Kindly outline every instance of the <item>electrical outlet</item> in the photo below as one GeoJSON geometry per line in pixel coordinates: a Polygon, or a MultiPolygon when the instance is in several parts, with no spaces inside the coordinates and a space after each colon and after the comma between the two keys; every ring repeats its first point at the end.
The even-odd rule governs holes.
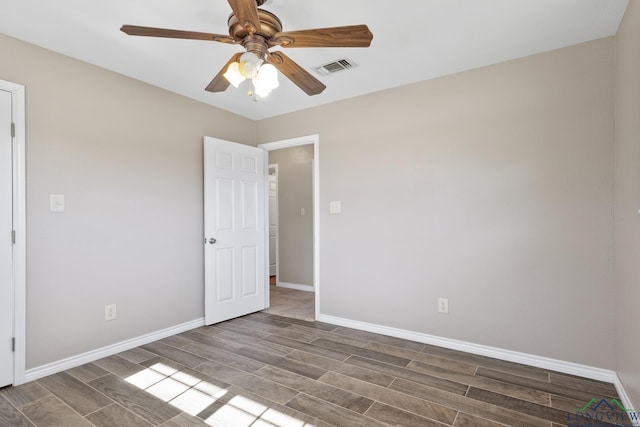
{"type": "Polygon", "coordinates": [[[448,298],[439,298],[438,301],[438,311],[439,313],[448,314],[449,312],[449,303],[448,298]]]}
{"type": "Polygon", "coordinates": [[[112,304],[108,305],[105,305],[105,321],[115,320],[117,317],[116,304],[112,304]]]}

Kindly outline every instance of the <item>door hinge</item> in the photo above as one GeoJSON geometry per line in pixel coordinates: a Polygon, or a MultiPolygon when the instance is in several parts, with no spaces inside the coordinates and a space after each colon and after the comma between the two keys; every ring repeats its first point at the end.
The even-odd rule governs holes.
{"type": "Polygon", "coordinates": [[[15,123],[12,122],[11,125],[11,137],[15,137],[15,123]]]}
{"type": "Polygon", "coordinates": [[[12,352],[15,352],[15,337],[13,337],[12,340],[12,352]]]}
{"type": "Polygon", "coordinates": [[[15,244],[16,242],[16,231],[14,230],[12,230],[12,244],[15,244]]]}

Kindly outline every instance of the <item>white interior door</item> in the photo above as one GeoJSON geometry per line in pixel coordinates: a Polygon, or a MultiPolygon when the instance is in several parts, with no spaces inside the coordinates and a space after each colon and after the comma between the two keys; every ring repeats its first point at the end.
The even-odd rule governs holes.
{"type": "Polygon", "coordinates": [[[12,200],[12,136],[11,132],[12,114],[12,96],[10,92],[0,90],[0,387],[8,385],[13,383],[14,360],[12,346],[14,309],[13,304],[14,300],[13,269],[13,252],[12,231],[13,227],[12,200]]]}
{"type": "Polygon", "coordinates": [[[266,308],[265,216],[265,192],[264,153],[262,149],[221,140],[205,136],[204,143],[204,179],[205,281],[205,320],[208,325],[261,310],[266,308]]]}

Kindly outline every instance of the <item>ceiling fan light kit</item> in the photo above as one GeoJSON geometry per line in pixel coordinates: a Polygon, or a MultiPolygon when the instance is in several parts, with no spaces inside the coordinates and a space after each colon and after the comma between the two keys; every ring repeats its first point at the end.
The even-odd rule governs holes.
{"type": "Polygon", "coordinates": [[[246,79],[251,79],[254,90],[248,94],[263,98],[279,86],[278,71],[310,96],[317,95],[327,87],[281,51],[270,52],[269,49],[276,46],[283,48],[336,47],[369,47],[374,37],[366,25],[359,25],[284,32],[279,18],[275,14],[259,8],[266,0],[228,0],[233,12],[228,20],[229,36],[197,32],[127,25],[122,26],[120,30],[129,35],[215,41],[221,43],[242,45],[246,52],[235,54],[218,73],[204,90],[211,92],[223,92],[232,84],[236,89],[246,79]]]}
{"type": "Polygon", "coordinates": [[[251,79],[253,86],[253,91],[249,91],[249,96],[256,95],[261,98],[268,96],[272,90],[279,86],[277,70],[272,64],[265,63],[252,52],[248,52],[241,55],[238,61],[231,62],[223,76],[228,82],[236,88],[247,79],[251,79]]]}

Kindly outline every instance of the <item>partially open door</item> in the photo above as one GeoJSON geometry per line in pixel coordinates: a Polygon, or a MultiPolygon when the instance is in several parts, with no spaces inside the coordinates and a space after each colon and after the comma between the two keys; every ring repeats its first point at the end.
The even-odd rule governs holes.
{"type": "Polygon", "coordinates": [[[212,138],[204,137],[204,210],[205,252],[205,324],[212,324],[261,310],[266,308],[265,216],[264,150],[258,148],[212,138]]]}
{"type": "Polygon", "coordinates": [[[13,248],[12,234],[13,226],[13,198],[12,134],[12,93],[0,89],[0,387],[14,383],[14,355],[12,347],[12,340],[14,336],[14,293],[13,248]]]}

